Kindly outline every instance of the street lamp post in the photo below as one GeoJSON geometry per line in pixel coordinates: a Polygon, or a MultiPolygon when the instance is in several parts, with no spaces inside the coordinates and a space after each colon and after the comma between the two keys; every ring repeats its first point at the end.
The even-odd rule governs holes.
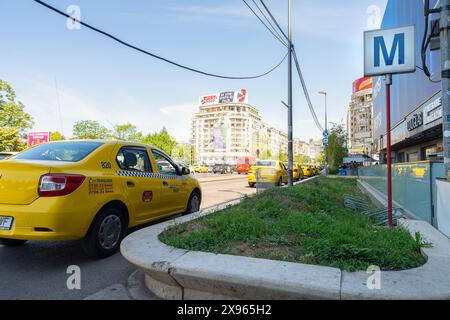
{"type": "MultiPolygon", "coordinates": [[[[328,132],[328,128],[327,113],[327,92],[323,91],[320,91],[319,94],[324,95],[325,101],[325,132],[328,132]]],[[[325,169],[325,174],[328,175],[328,145],[325,145],[325,162],[326,160],[325,169]]]]}

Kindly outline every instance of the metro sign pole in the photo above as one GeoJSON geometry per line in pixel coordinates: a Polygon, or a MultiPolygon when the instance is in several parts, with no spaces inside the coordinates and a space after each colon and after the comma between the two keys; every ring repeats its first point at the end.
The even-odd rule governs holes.
{"type": "Polygon", "coordinates": [[[390,91],[392,83],[392,75],[388,73],[385,77],[386,95],[386,116],[387,138],[387,185],[388,207],[388,223],[391,227],[393,223],[392,214],[393,207],[392,188],[392,170],[391,133],[391,96],[390,91]]]}
{"type": "Polygon", "coordinates": [[[391,228],[393,224],[392,174],[391,129],[391,95],[392,75],[396,74],[416,72],[416,45],[415,26],[409,26],[400,28],[380,30],[368,31],[364,33],[364,74],[366,77],[375,76],[385,76],[386,92],[386,125],[387,147],[387,187],[388,209],[388,223],[391,228]],[[387,49],[390,43],[390,50],[387,49]]]}

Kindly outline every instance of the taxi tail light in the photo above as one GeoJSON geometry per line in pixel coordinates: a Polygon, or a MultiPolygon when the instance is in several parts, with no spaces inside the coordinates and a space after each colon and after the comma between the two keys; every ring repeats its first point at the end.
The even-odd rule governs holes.
{"type": "Polygon", "coordinates": [[[62,196],[67,195],[75,191],[85,180],[85,176],[80,175],[58,174],[49,174],[41,176],[38,191],[39,196],[44,197],[49,197],[62,196]]]}
{"type": "Polygon", "coordinates": [[[293,172],[298,173],[298,169],[294,169],[293,172]]]}

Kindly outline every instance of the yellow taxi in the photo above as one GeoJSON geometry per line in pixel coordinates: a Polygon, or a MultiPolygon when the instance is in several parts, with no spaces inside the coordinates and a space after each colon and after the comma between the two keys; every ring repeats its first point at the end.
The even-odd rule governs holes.
{"type": "Polygon", "coordinates": [[[196,165],[192,167],[196,173],[208,173],[208,167],[201,165],[196,165]]]}
{"type": "Polygon", "coordinates": [[[256,183],[273,184],[277,186],[281,186],[285,183],[287,183],[287,170],[283,162],[276,160],[259,160],[250,168],[248,175],[248,183],[250,187],[255,187],[256,183]]]}
{"type": "Polygon", "coordinates": [[[83,239],[83,247],[89,255],[97,257],[106,257],[116,252],[128,229],[164,217],[181,213],[190,213],[199,211],[202,197],[200,185],[196,178],[192,176],[187,168],[179,166],[161,150],[144,144],[113,141],[74,140],[54,142],[38,145],[0,162],[0,243],[9,246],[20,245],[29,240],[66,240],[83,239]]]}
{"type": "Polygon", "coordinates": [[[311,166],[313,167],[314,175],[320,175],[321,171],[318,167],[319,166],[311,166]]]}
{"type": "Polygon", "coordinates": [[[313,177],[315,174],[311,166],[307,165],[301,165],[302,170],[304,177],[313,177]]]}
{"type": "MultiPolygon", "coordinates": [[[[304,175],[301,166],[296,162],[294,162],[293,165],[293,178],[294,182],[297,182],[304,179],[304,175]]],[[[289,166],[289,165],[286,161],[284,164],[287,169],[289,166]]]]}

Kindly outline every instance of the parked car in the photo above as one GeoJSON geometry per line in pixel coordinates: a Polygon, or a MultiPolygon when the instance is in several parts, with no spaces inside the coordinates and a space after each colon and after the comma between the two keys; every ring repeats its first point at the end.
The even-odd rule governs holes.
{"type": "Polygon", "coordinates": [[[277,186],[281,186],[285,183],[287,183],[287,169],[281,161],[275,160],[259,160],[252,166],[248,174],[248,183],[250,187],[254,187],[258,183],[264,183],[273,184],[277,186]]]}
{"type": "MultiPolygon", "coordinates": [[[[297,182],[304,179],[305,178],[301,167],[298,163],[294,162],[293,169],[293,178],[294,182],[297,182]]],[[[289,166],[289,164],[288,163],[284,163],[285,167],[288,168],[289,166]]]]}
{"type": "Polygon", "coordinates": [[[71,240],[82,239],[83,248],[89,255],[97,257],[106,257],[116,252],[128,229],[161,218],[186,212],[191,213],[199,210],[201,202],[201,188],[197,179],[189,174],[188,170],[180,169],[171,158],[159,149],[141,143],[110,141],[92,141],[80,140],[52,142],[38,145],[0,162],[0,240],[0,244],[11,246],[24,244],[28,240],[71,240]]]}
{"type": "Polygon", "coordinates": [[[201,165],[194,165],[193,168],[196,173],[208,173],[209,170],[208,167],[201,165]]]}
{"type": "Polygon", "coordinates": [[[232,173],[232,169],[231,165],[223,164],[217,164],[213,166],[212,172],[215,174],[219,173],[222,174],[228,174],[232,173]]]}
{"type": "Polygon", "coordinates": [[[301,165],[301,166],[303,173],[304,177],[312,177],[314,176],[314,172],[311,167],[312,166],[306,165],[301,165]]]}

